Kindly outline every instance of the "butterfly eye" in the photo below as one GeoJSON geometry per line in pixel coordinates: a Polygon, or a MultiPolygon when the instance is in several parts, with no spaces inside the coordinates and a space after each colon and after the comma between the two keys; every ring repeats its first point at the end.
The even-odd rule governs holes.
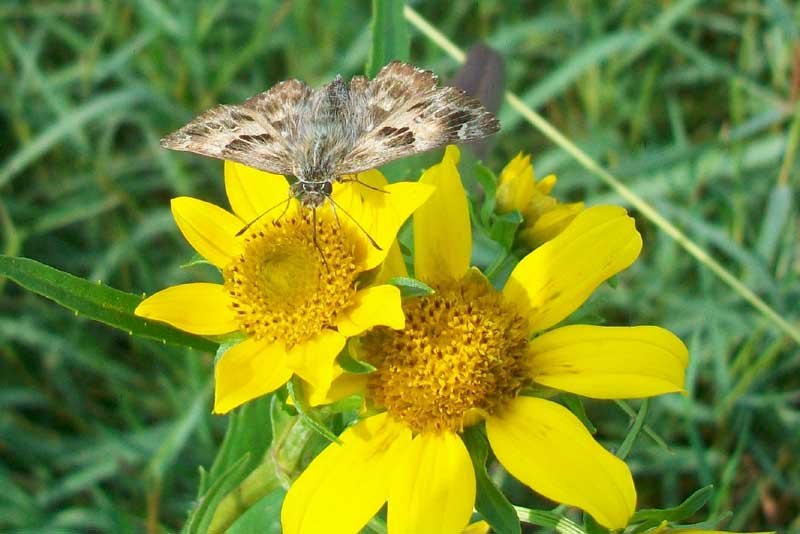
{"type": "Polygon", "coordinates": [[[325,182],[322,188],[322,191],[325,196],[330,196],[332,193],[333,185],[332,187],[332,182],[328,181],[329,182],[325,182]]]}

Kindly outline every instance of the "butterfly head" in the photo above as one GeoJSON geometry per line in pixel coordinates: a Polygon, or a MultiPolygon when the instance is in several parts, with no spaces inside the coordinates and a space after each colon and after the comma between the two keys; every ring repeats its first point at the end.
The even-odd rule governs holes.
{"type": "Polygon", "coordinates": [[[291,195],[295,198],[305,207],[310,208],[315,208],[319,207],[328,199],[332,193],[333,186],[331,180],[321,181],[307,181],[299,180],[291,185],[291,195]]]}

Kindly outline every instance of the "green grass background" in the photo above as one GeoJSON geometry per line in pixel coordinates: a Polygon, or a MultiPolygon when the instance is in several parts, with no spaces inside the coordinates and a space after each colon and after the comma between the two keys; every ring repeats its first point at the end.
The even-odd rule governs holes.
{"type": "MultiPolygon", "coordinates": [[[[212,276],[202,265],[180,269],[192,256],[170,218],[167,200],[179,194],[224,202],[221,162],[160,150],[157,139],[216,102],[237,102],[289,76],[320,85],[337,73],[347,76],[363,72],[370,44],[369,2],[211,1],[4,1],[0,5],[0,251],[30,257],[64,270],[132,292],[152,292],[168,285],[212,276]]],[[[800,318],[800,264],[798,244],[798,114],[793,112],[800,85],[800,6],[787,0],[671,1],[493,1],[413,4],[433,25],[464,48],[482,39],[506,59],[507,85],[713,255],[795,326],[800,318]]],[[[210,415],[212,356],[139,339],[86,320],[0,279],[0,529],[4,532],[171,532],[180,528],[196,496],[199,465],[210,466],[225,429],[225,418],[210,415]]],[[[627,459],[636,477],[641,507],[676,505],[700,485],[715,484],[716,492],[699,519],[734,511],[725,528],[800,530],[800,349],[790,339],[651,223],[637,218],[646,243],[640,261],[593,297],[586,313],[614,325],[659,324],[674,330],[689,345],[688,397],[673,395],[651,402],[647,425],[669,445],[667,450],[643,433],[627,459]]],[[[596,178],[506,107],[499,112],[504,127],[486,163],[497,171],[519,150],[533,153],[537,174],[558,173],[557,193],[564,199],[624,203],[596,178]]],[[[586,404],[603,442],[613,448],[623,440],[631,418],[611,402],[586,404]]],[[[458,65],[412,28],[412,61],[449,78],[458,65]]],[[[515,505],[548,506],[509,480],[505,487],[515,505]]]]}

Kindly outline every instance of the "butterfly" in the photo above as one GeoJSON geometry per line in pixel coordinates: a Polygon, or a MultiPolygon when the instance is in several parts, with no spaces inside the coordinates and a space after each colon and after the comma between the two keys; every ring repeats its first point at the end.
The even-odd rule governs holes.
{"type": "Polygon", "coordinates": [[[296,177],[289,192],[304,206],[315,209],[331,198],[334,181],[359,181],[355,175],[397,159],[434,149],[452,143],[478,140],[497,132],[500,127],[499,121],[476,100],[457,87],[438,86],[438,77],[431,71],[420,69],[410,64],[396,61],[388,64],[371,80],[363,76],[355,76],[346,84],[340,75],[323,87],[314,90],[298,79],[285,80],[239,104],[215,106],[160,141],[162,147],[238,162],[267,172],[296,177]]]}

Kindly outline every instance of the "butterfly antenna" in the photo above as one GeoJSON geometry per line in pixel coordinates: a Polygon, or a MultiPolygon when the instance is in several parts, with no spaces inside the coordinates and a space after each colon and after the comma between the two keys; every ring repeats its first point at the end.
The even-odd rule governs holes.
{"type": "Polygon", "coordinates": [[[343,179],[340,181],[344,183],[349,182],[355,182],[369,189],[386,194],[389,194],[390,192],[377,187],[371,185],[358,179],[356,175],[352,178],[348,179],[343,179]]]}
{"type": "Polygon", "coordinates": [[[375,241],[361,224],[350,214],[339,205],[335,202],[331,196],[327,196],[327,198],[331,203],[334,210],[338,209],[342,211],[362,232],[367,238],[373,247],[380,251],[384,249],[375,241]]]}
{"type": "Polygon", "coordinates": [[[240,236],[250,228],[254,224],[264,216],[271,211],[281,205],[285,203],[286,205],[284,210],[281,214],[282,217],[288,208],[292,196],[291,195],[286,198],[288,199],[282,201],[266,210],[260,214],[254,219],[249,222],[243,227],[235,234],[237,237],[240,236]]]}
{"type": "Polygon", "coordinates": [[[327,271],[330,271],[327,261],[323,252],[317,241],[317,212],[316,206],[312,208],[312,240],[315,247],[319,253],[324,265],[325,265],[327,271]]]}
{"type": "Polygon", "coordinates": [[[336,204],[332,203],[331,202],[331,206],[332,212],[338,228],[341,229],[341,225],[336,208],[336,204]]]}

